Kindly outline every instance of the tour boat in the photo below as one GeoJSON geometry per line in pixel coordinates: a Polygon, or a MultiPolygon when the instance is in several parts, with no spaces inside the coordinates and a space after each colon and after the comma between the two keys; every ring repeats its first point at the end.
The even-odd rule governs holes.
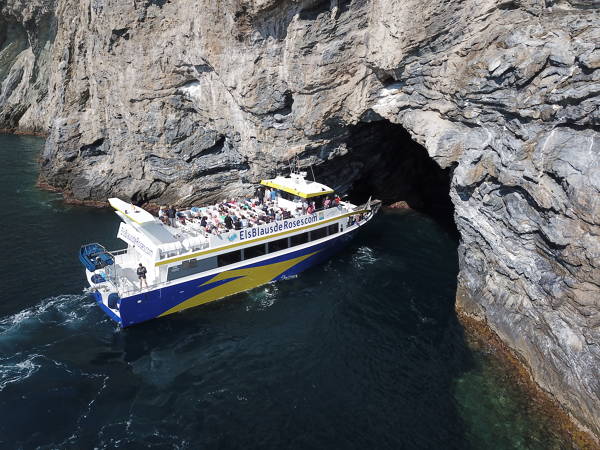
{"type": "Polygon", "coordinates": [[[301,172],[261,181],[257,198],[229,200],[216,205],[178,210],[176,219],[159,218],[141,208],[116,198],[108,200],[121,220],[117,237],[127,244],[127,248],[109,252],[102,245],[95,243],[82,246],[79,255],[90,286],[89,291],[105,313],[122,327],[129,326],[184,310],[251,289],[266,283],[294,276],[306,269],[328,259],[377,213],[382,202],[370,199],[366,204],[359,206],[340,200],[328,186],[306,179],[306,173],[301,172]],[[140,263],[146,270],[146,284],[141,287],[137,272],[140,263]]]}

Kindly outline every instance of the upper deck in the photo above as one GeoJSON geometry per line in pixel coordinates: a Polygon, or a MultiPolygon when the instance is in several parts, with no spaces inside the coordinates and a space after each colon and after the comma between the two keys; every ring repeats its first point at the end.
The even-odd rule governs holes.
{"type": "Polygon", "coordinates": [[[118,199],[110,199],[110,203],[123,220],[117,236],[144,255],[146,260],[158,266],[222,249],[240,246],[255,241],[303,230],[315,224],[334,220],[355,210],[355,205],[341,201],[335,202],[332,189],[319,183],[306,181],[301,175],[292,174],[292,177],[280,177],[270,180],[264,180],[260,184],[273,188],[274,194],[267,190],[259,191],[254,198],[232,199],[213,205],[178,209],[174,219],[169,219],[163,209],[157,217],[139,208],[118,199]]]}

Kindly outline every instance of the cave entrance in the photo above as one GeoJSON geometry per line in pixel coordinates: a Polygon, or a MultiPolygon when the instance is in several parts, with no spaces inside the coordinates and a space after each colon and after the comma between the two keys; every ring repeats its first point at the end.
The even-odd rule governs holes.
{"type": "Polygon", "coordinates": [[[364,203],[371,195],[383,201],[384,205],[398,204],[429,215],[458,237],[454,220],[454,207],[449,196],[452,168],[442,169],[429,155],[424,147],[413,140],[407,130],[400,125],[383,120],[374,122],[360,123],[350,128],[345,141],[349,152],[343,158],[336,158],[329,164],[325,163],[324,180],[330,179],[332,185],[338,186],[345,183],[343,187],[348,193],[352,202],[356,204],[364,203]]]}

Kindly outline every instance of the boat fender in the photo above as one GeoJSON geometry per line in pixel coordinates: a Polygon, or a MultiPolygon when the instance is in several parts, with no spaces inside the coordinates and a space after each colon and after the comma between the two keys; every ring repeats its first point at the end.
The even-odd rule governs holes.
{"type": "Polygon", "coordinates": [[[108,303],[108,307],[112,309],[117,309],[118,307],[118,303],[120,299],[117,293],[112,293],[110,294],[109,294],[107,302],[108,303]]]}

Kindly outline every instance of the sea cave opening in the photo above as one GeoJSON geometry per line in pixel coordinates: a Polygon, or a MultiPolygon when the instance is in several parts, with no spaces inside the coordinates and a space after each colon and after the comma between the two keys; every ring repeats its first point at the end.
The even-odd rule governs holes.
{"type": "Polygon", "coordinates": [[[450,186],[452,174],[452,167],[442,168],[429,155],[426,149],[414,140],[406,129],[400,125],[384,120],[372,122],[360,122],[349,129],[344,141],[347,151],[345,155],[323,165],[320,169],[320,175],[332,185],[339,186],[348,193],[348,197],[356,204],[366,202],[370,196],[380,199],[385,206],[395,206],[419,211],[433,218],[449,232],[453,238],[458,239],[458,234],[454,220],[454,207],[450,197],[450,186]]]}

